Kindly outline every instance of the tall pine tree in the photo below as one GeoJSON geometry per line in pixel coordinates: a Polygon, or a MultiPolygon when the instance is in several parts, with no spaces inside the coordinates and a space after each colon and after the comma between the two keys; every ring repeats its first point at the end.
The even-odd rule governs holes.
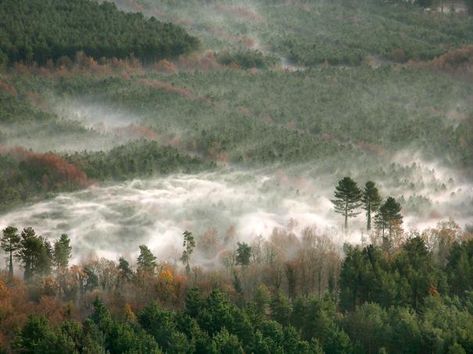
{"type": "Polygon", "coordinates": [[[18,233],[18,229],[12,226],[9,226],[3,230],[3,236],[1,239],[1,247],[5,252],[9,253],[9,279],[11,280],[13,277],[13,255],[17,252],[20,247],[20,237],[18,233]]]}
{"type": "Polygon", "coordinates": [[[345,220],[344,224],[345,230],[348,230],[348,218],[357,216],[361,212],[357,211],[361,206],[362,193],[358,187],[355,181],[349,177],[345,177],[339,181],[335,189],[334,198],[332,202],[335,208],[335,212],[343,215],[345,220]]]}
{"type": "Polygon", "coordinates": [[[362,198],[363,208],[366,212],[367,222],[367,230],[370,231],[371,227],[372,213],[378,210],[381,203],[381,198],[377,187],[374,182],[368,181],[365,185],[363,192],[362,198]]]}
{"type": "Polygon", "coordinates": [[[380,207],[375,218],[375,222],[378,229],[382,231],[383,243],[387,244],[386,243],[386,238],[385,231],[388,230],[389,242],[392,240],[393,232],[401,226],[403,218],[401,214],[401,207],[399,203],[392,197],[388,197],[386,201],[380,207]]]}

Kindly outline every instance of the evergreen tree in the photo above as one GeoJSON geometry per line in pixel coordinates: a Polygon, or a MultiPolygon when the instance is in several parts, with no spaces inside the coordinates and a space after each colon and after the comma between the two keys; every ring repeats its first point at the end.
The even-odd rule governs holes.
{"type": "Polygon", "coordinates": [[[13,257],[14,255],[20,247],[20,237],[18,233],[18,229],[12,226],[9,226],[3,230],[3,236],[1,240],[1,248],[9,254],[9,279],[11,280],[13,277],[13,257]]]}
{"type": "Polygon", "coordinates": [[[248,266],[250,262],[251,254],[252,250],[250,246],[246,243],[242,243],[238,242],[237,244],[238,246],[236,252],[236,263],[237,265],[248,266]]]}
{"type": "Polygon", "coordinates": [[[355,182],[349,177],[345,177],[339,181],[334,193],[335,199],[331,200],[335,208],[335,212],[343,215],[345,220],[344,225],[345,230],[348,230],[348,218],[357,216],[360,212],[356,210],[362,205],[361,201],[362,197],[362,193],[355,182]]]}
{"type": "Polygon", "coordinates": [[[368,181],[365,185],[362,196],[363,208],[366,212],[367,222],[367,230],[370,231],[371,229],[371,225],[372,213],[378,210],[381,203],[381,198],[377,187],[374,182],[368,181]]]}
{"type": "Polygon", "coordinates": [[[375,223],[378,229],[382,230],[383,243],[387,244],[392,241],[393,231],[400,228],[403,218],[401,214],[401,207],[399,203],[392,197],[388,197],[386,201],[381,205],[375,218],[375,223]],[[386,239],[385,234],[386,228],[388,231],[389,240],[386,239]]]}
{"type": "Polygon", "coordinates": [[[125,258],[121,257],[119,259],[118,269],[120,274],[120,278],[126,281],[130,281],[133,277],[133,272],[131,268],[130,267],[129,263],[125,258]]]}
{"type": "Polygon", "coordinates": [[[24,276],[25,280],[29,280],[36,275],[50,275],[53,258],[53,252],[50,243],[42,237],[36,235],[35,231],[30,227],[23,229],[21,236],[20,247],[16,257],[19,258],[24,268],[24,276]]]}
{"type": "Polygon", "coordinates": [[[69,261],[71,257],[72,248],[70,245],[70,240],[67,234],[62,234],[58,240],[54,244],[54,262],[58,269],[62,270],[62,271],[68,268],[69,261]]]}
{"type": "Polygon", "coordinates": [[[184,239],[183,244],[184,249],[183,253],[181,257],[181,261],[185,264],[186,268],[186,271],[189,275],[190,271],[190,257],[195,247],[195,241],[192,233],[186,230],[183,234],[184,239]]]}
{"type": "Polygon", "coordinates": [[[138,271],[149,273],[154,273],[155,269],[157,265],[156,260],[157,259],[146,245],[141,245],[139,246],[140,250],[140,254],[137,260],[138,266],[138,271]]]}

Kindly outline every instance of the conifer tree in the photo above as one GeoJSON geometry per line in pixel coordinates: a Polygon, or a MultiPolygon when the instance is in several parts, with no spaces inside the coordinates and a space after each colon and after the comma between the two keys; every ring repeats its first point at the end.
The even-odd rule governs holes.
{"type": "Polygon", "coordinates": [[[362,193],[358,187],[355,181],[349,177],[345,177],[339,181],[335,189],[334,198],[332,202],[335,208],[335,212],[343,215],[345,220],[344,225],[345,230],[348,230],[348,218],[357,216],[360,212],[356,210],[359,209],[362,204],[361,200],[362,198],[362,193]]]}
{"type": "Polygon", "coordinates": [[[250,246],[246,243],[242,243],[238,242],[237,245],[238,245],[236,253],[236,263],[237,265],[248,266],[250,262],[251,254],[252,250],[250,246]]]}
{"type": "Polygon", "coordinates": [[[55,264],[59,270],[64,270],[68,268],[69,261],[71,257],[72,248],[70,245],[70,240],[67,234],[62,234],[58,240],[54,244],[54,260],[55,264]]]}
{"type": "Polygon", "coordinates": [[[141,271],[148,273],[152,273],[154,272],[157,265],[156,262],[156,258],[151,251],[146,245],[141,245],[139,246],[140,250],[140,254],[137,261],[138,265],[138,270],[141,271]]]}
{"type": "Polygon", "coordinates": [[[363,208],[366,212],[367,222],[367,230],[370,231],[371,227],[372,213],[378,210],[381,203],[381,198],[377,187],[374,182],[368,181],[365,185],[362,196],[363,208]]]}
{"type": "Polygon", "coordinates": [[[18,229],[12,226],[9,226],[3,230],[3,236],[1,239],[1,247],[5,252],[9,253],[9,279],[11,280],[13,277],[13,257],[20,247],[20,237],[18,233],[18,229]]]}
{"type": "Polygon", "coordinates": [[[195,241],[192,233],[186,230],[183,234],[184,239],[183,244],[184,249],[183,253],[181,257],[181,261],[185,264],[186,267],[186,271],[189,275],[190,271],[190,257],[195,247],[195,241]]]}
{"type": "Polygon", "coordinates": [[[403,218],[401,214],[401,207],[399,203],[392,197],[388,197],[386,201],[381,205],[375,218],[375,222],[378,229],[382,231],[383,242],[386,242],[385,236],[385,232],[387,228],[388,234],[390,241],[394,230],[399,227],[402,223],[403,218]]]}

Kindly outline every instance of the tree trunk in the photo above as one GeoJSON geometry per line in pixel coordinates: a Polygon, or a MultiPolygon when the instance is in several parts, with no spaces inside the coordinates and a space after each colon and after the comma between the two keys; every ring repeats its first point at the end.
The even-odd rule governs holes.
{"type": "Polygon", "coordinates": [[[348,228],[348,203],[346,203],[345,206],[345,225],[344,223],[345,232],[347,232],[348,228]]]}
{"type": "Polygon", "coordinates": [[[12,280],[13,278],[13,252],[14,251],[10,250],[9,259],[9,279],[12,280]]]}
{"type": "Polygon", "coordinates": [[[371,208],[370,203],[368,203],[367,212],[367,231],[370,231],[371,229],[371,208]]]}

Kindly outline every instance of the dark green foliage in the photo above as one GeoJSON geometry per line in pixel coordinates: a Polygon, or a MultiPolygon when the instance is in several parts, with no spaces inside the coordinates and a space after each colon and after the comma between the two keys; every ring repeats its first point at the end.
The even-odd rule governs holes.
{"type": "Polygon", "coordinates": [[[371,230],[371,226],[372,214],[377,211],[381,203],[381,197],[375,183],[369,180],[365,185],[362,196],[363,208],[366,212],[367,224],[367,230],[369,231],[371,230]]]}
{"type": "Polygon", "coordinates": [[[116,147],[107,152],[89,152],[75,153],[71,155],[66,155],[65,158],[85,172],[88,177],[92,179],[105,180],[110,179],[121,180],[131,178],[149,176],[160,174],[166,174],[174,172],[183,172],[187,173],[199,171],[205,168],[212,168],[212,163],[206,164],[201,160],[182,153],[175,149],[170,147],[161,146],[155,141],[147,141],[143,140],[116,147]]]}
{"type": "Polygon", "coordinates": [[[156,353],[265,353],[269,354],[308,353],[368,353],[470,353],[473,349],[473,292],[464,290],[459,297],[448,295],[458,292],[455,278],[445,277],[442,272],[455,272],[456,261],[470,251],[472,241],[454,244],[446,266],[433,262],[433,256],[421,238],[411,238],[393,255],[384,252],[380,246],[347,247],[340,278],[340,305],[345,312],[337,312],[337,304],[333,297],[298,297],[292,302],[280,291],[272,300],[269,312],[265,310],[269,298],[262,287],[255,295],[253,301],[236,306],[223,291],[215,289],[205,298],[195,287],[186,293],[186,307],[184,312],[168,310],[153,302],[139,312],[136,322],[116,319],[102,301],[96,299],[91,316],[82,324],[68,321],[57,327],[51,326],[45,318],[32,316],[16,337],[15,346],[20,352],[31,353],[156,353]]]}
{"type": "MultiPolygon", "coordinates": [[[[151,335],[147,333],[141,328],[133,326],[126,322],[119,322],[114,320],[105,306],[98,298],[94,303],[94,311],[90,318],[92,323],[88,326],[95,333],[95,337],[103,339],[102,345],[103,349],[112,353],[143,353],[158,354],[162,353],[158,345],[151,335]]],[[[99,342],[97,339],[95,342],[99,342]]]]}
{"type": "Polygon", "coordinates": [[[245,51],[241,51],[233,53],[227,52],[218,53],[217,60],[220,64],[227,65],[231,65],[243,68],[244,69],[249,69],[254,68],[263,69],[275,64],[275,60],[266,56],[260,51],[252,51],[249,50],[245,51]]]}
{"type": "Polygon", "coordinates": [[[62,234],[58,240],[54,244],[54,262],[57,267],[64,270],[68,268],[69,261],[71,257],[72,248],[70,244],[70,240],[67,234],[62,234]]]}
{"type": "Polygon", "coordinates": [[[251,248],[247,243],[243,242],[242,243],[238,242],[237,244],[236,257],[236,264],[239,265],[243,266],[247,266],[250,264],[250,260],[252,252],[251,248]]]}
{"type": "Polygon", "coordinates": [[[189,352],[191,349],[191,345],[185,335],[177,330],[176,318],[174,313],[162,310],[155,304],[147,306],[139,315],[138,318],[140,324],[145,331],[153,336],[153,337],[162,349],[167,353],[178,353],[189,352]]]}
{"type": "Polygon", "coordinates": [[[118,269],[120,273],[120,277],[122,281],[130,281],[133,277],[134,274],[131,268],[130,267],[129,263],[125,258],[121,257],[119,259],[118,269]]]}
{"type": "Polygon", "coordinates": [[[49,0],[45,1],[35,0],[5,0],[0,3],[0,45],[2,49],[4,62],[6,55],[11,63],[19,61],[44,64],[50,59],[55,61],[65,56],[73,58],[77,52],[81,51],[97,59],[104,57],[126,58],[133,55],[145,61],[153,61],[165,58],[172,58],[197,48],[198,42],[196,38],[190,36],[181,28],[172,24],[159,22],[155,18],[145,19],[142,14],[126,14],[117,10],[114,4],[106,2],[101,4],[87,0],[49,0]]]}
{"type": "Polygon", "coordinates": [[[53,253],[51,245],[47,240],[40,236],[36,235],[35,231],[30,227],[24,229],[21,234],[20,247],[16,256],[20,261],[24,269],[24,276],[25,280],[30,280],[35,276],[42,276],[50,274],[53,260],[53,253]]]}
{"type": "Polygon", "coordinates": [[[190,257],[195,247],[195,241],[194,237],[191,232],[187,231],[184,231],[183,235],[184,239],[183,244],[184,249],[183,253],[181,257],[181,260],[184,264],[186,268],[186,271],[189,275],[190,271],[190,257]]]}
{"type": "Polygon", "coordinates": [[[469,291],[473,291],[473,239],[460,244],[456,244],[452,247],[446,269],[451,292],[456,295],[463,296],[469,291]]]}
{"type": "Polygon", "coordinates": [[[387,258],[380,247],[369,246],[362,249],[355,247],[346,247],[346,259],[343,264],[340,276],[340,305],[347,310],[352,310],[357,306],[367,302],[375,302],[386,307],[393,305],[409,306],[417,310],[424,298],[430,294],[436,293],[438,289],[444,287],[445,281],[443,276],[435,269],[431,252],[427,249],[424,241],[417,237],[407,241],[399,252],[392,258],[387,258]]]}
{"type": "Polygon", "coordinates": [[[224,328],[219,332],[215,335],[213,339],[217,353],[241,354],[244,353],[243,349],[237,336],[231,334],[224,328]]]}
{"type": "Polygon", "coordinates": [[[35,316],[30,316],[27,322],[17,338],[16,346],[19,348],[21,353],[34,354],[58,354],[69,353],[74,354],[79,353],[76,349],[72,338],[60,330],[55,330],[50,327],[47,320],[43,317],[35,316]]]}
{"type": "Polygon", "coordinates": [[[151,251],[146,245],[140,245],[139,248],[140,248],[140,252],[139,256],[137,260],[138,267],[138,271],[144,272],[147,273],[154,273],[157,265],[156,258],[151,251]]]}
{"type": "Polygon", "coordinates": [[[7,226],[3,231],[3,235],[1,239],[1,247],[4,251],[8,253],[9,257],[9,261],[8,265],[9,269],[9,278],[12,279],[13,277],[13,257],[16,253],[20,247],[20,240],[21,242],[20,236],[18,233],[18,229],[12,226],[7,226]]]}
{"type": "Polygon", "coordinates": [[[386,201],[380,206],[378,211],[375,217],[375,222],[376,226],[382,233],[383,243],[386,249],[389,249],[392,245],[392,241],[393,233],[398,231],[401,227],[403,218],[401,214],[401,208],[400,204],[392,197],[388,197],[386,201]],[[387,238],[385,233],[386,229],[388,232],[387,238]]]}
{"type": "Polygon", "coordinates": [[[334,198],[332,202],[335,208],[335,212],[336,212],[344,216],[344,227],[346,231],[348,228],[348,218],[356,216],[360,213],[357,209],[361,207],[362,193],[355,182],[349,177],[345,177],[339,181],[335,189],[334,198]]]}

